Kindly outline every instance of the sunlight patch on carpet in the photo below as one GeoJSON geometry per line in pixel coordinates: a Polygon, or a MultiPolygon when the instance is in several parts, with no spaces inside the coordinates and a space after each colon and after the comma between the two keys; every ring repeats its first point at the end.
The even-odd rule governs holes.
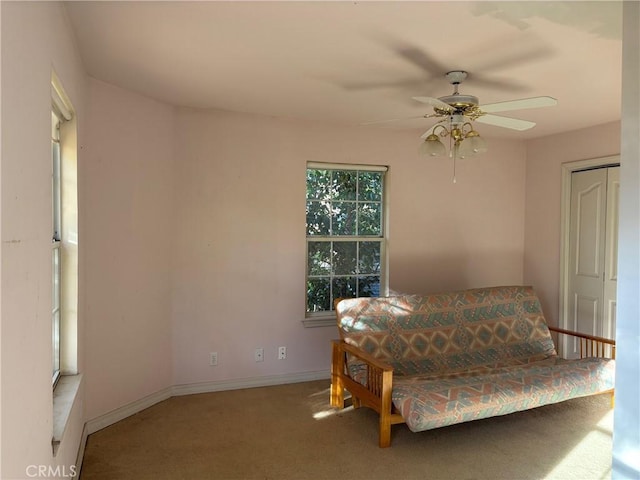
{"type": "MultiPolygon", "coordinates": [[[[354,409],[352,405],[347,406],[341,409],[337,408],[328,407],[330,393],[330,389],[325,389],[321,391],[313,394],[308,397],[309,401],[309,405],[312,411],[312,417],[316,420],[320,420],[339,414],[348,412],[354,409]]],[[[345,401],[348,403],[351,397],[349,393],[345,391],[345,401]]]]}
{"type": "Polygon", "coordinates": [[[551,479],[561,479],[606,480],[611,478],[612,452],[613,410],[609,410],[594,427],[555,467],[546,478],[551,479]]]}
{"type": "Polygon", "coordinates": [[[353,406],[350,406],[343,409],[329,409],[321,411],[319,411],[313,414],[313,418],[317,420],[321,420],[340,413],[344,413],[353,410],[353,406]]]}

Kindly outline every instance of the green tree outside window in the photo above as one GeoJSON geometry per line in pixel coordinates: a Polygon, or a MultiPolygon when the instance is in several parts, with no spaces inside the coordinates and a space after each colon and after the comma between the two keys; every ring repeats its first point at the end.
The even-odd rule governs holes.
{"type": "Polygon", "coordinates": [[[354,169],[308,168],[306,187],[307,283],[306,310],[308,314],[332,311],[335,298],[380,296],[384,246],[384,186],[385,172],[354,169]]]}

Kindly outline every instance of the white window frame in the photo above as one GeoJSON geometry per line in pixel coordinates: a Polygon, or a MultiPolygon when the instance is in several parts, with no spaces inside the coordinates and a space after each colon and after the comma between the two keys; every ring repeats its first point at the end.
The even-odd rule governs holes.
{"type": "MultiPolygon", "coordinates": [[[[324,170],[342,170],[383,173],[383,187],[381,203],[381,235],[365,235],[341,236],[337,235],[327,236],[319,236],[307,235],[305,253],[305,318],[302,323],[307,327],[335,326],[335,316],[332,304],[329,311],[311,312],[306,311],[307,307],[307,284],[309,277],[308,267],[309,263],[309,243],[326,241],[339,242],[343,241],[356,242],[380,242],[380,271],[379,275],[380,285],[379,296],[388,296],[388,288],[387,227],[388,198],[387,194],[388,178],[388,167],[377,165],[343,164],[309,162],[305,171],[305,180],[307,170],[311,169],[324,170]]],[[[340,276],[332,274],[331,278],[340,276]]]]}
{"type": "Polygon", "coordinates": [[[54,389],[59,379],[61,368],[61,351],[60,347],[61,337],[61,314],[62,256],[61,239],[62,225],[61,165],[60,142],[60,125],[65,119],[54,105],[52,109],[52,224],[52,340],[52,384],[54,389]]]}
{"type": "Polygon", "coordinates": [[[78,330],[78,187],[77,183],[78,149],[78,122],[72,103],[64,90],[56,72],[52,70],[51,82],[52,138],[52,194],[51,198],[52,224],[52,289],[53,293],[52,310],[52,338],[53,348],[52,355],[53,381],[52,430],[52,454],[56,456],[71,417],[71,411],[78,406],[77,400],[81,387],[82,376],[79,372],[78,345],[79,341],[78,330]],[[56,310],[59,323],[56,325],[56,310]]]}

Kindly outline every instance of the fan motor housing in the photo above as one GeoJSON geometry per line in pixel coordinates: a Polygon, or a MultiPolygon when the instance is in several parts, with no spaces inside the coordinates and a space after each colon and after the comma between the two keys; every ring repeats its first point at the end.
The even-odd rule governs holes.
{"type": "Polygon", "coordinates": [[[455,94],[448,96],[440,97],[439,100],[450,105],[455,108],[458,109],[458,108],[463,109],[472,106],[476,106],[479,104],[479,100],[477,97],[470,95],[455,94]]]}
{"type": "MultiPolygon", "coordinates": [[[[470,95],[462,95],[455,92],[453,95],[441,97],[438,99],[454,108],[454,114],[460,114],[468,116],[472,121],[483,115],[483,113],[478,106],[479,101],[477,97],[470,95]]],[[[434,110],[437,115],[442,116],[450,115],[452,111],[435,107],[434,110]]]]}

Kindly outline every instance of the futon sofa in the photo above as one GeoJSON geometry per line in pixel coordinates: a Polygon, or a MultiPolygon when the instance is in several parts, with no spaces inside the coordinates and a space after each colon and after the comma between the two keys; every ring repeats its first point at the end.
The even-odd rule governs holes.
{"type": "Polygon", "coordinates": [[[611,340],[553,328],[554,335],[565,334],[575,337],[573,345],[580,345],[581,358],[568,360],[557,355],[551,332],[545,320],[539,300],[531,286],[507,286],[477,289],[429,295],[406,295],[378,298],[353,298],[335,302],[340,339],[333,342],[331,400],[332,407],[344,408],[345,389],[350,391],[353,407],[368,406],[379,413],[379,447],[389,447],[391,440],[391,424],[406,423],[411,431],[417,432],[473,420],[511,413],[583,396],[614,391],[614,360],[605,356],[615,357],[615,343],[611,340]]]}

